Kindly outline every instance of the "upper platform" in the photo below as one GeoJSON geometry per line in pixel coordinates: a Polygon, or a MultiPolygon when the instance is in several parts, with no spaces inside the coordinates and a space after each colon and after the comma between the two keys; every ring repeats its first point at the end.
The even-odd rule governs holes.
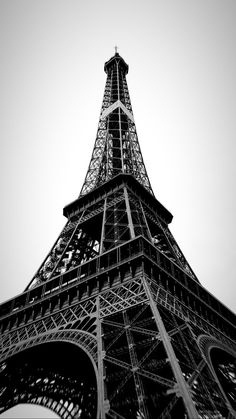
{"type": "Polygon", "coordinates": [[[108,74],[110,68],[117,64],[124,70],[124,74],[126,75],[128,73],[129,67],[121,56],[116,52],[114,56],[108,61],[105,63],[104,67],[104,71],[108,74]]]}
{"type": "Polygon", "coordinates": [[[95,188],[83,196],[81,196],[77,199],[64,207],[63,211],[63,215],[69,219],[70,218],[77,214],[86,207],[90,206],[92,202],[93,203],[100,201],[112,191],[115,191],[121,188],[126,187],[131,191],[135,192],[136,196],[144,202],[146,202],[158,216],[159,219],[166,225],[172,222],[173,217],[171,213],[141,184],[133,175],[129,174],[120,173],[106,182],[95,188]]]}

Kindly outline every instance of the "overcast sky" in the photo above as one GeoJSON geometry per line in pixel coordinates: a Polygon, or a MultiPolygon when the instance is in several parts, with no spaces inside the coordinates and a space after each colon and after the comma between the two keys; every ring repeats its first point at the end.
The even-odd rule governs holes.
{"type": "Polygon", "coordinates": [[[0,0],[0,7],[0,112],[1,163],[0,167],[1,205],[0,209],[1,247],[1,302],[24,290],[59,234],[66,220],[62,216],[62,208],[78,196],[88,167],[95,139],[106,76],[103,70],[104,63],[114,54],[114,46],[118,44],[118,51],[129,65],[128,83],[140,145],[150,180],[156,197],[174,215],[171,230],[189,263],[203,285],[232,310],[236,309],[235,284],[236,190],[235,145],[236,77],[236,0],[156,0],[134,1],[122,0],[118,2],[81,0],[0,0]]]}

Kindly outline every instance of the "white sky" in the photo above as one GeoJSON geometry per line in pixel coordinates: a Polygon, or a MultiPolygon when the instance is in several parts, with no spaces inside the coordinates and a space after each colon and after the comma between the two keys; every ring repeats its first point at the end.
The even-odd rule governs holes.
{"type": "Polygon", "coordinates": [[[174,215],[171,231],[203,286],[235,312],[236,307],[235,288],[235,248],[236,226],[235,220],[236,204],[235,182],[236,176],[235,160],[236,62],[236,0],[154,0],[136,1],[120,0],[119,2],[82,0],[0,0],[0,82],[1,200],[0,217],[1,239],[1,302],[20,293],[27,285],[59,234],[66,220],[62,216],[62,208],[78,196],[86,173],[95,139],[106,76],[103,70],[104,63],[114,54],[114,45],[118,45],[120,54],[131,67],[127,78],[141,149],[155,195],[174,215]]]}

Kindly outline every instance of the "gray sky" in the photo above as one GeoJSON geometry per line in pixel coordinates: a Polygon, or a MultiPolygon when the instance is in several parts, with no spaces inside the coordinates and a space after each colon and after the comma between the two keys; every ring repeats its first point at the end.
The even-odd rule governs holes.
{"type": "Polygon", "coordinates": [[[114,54],[114,46],[118,44],[119,52],[131,67],[127,78],[141,150],[155,195],[174,215],[171,231],[203,286],[235,312],[236,307],[235,290],[235,248],[236,226],[234,217],[236,212],[235,186],[236,172],[235,164],[236,52],[236,0],[156,0],[134,1],[122,0],[118,2],[82,0],[0,0],[0,49],[1,55],[0,78],[0,119],[1,163],[0,167],[1,207],[0,225],[1,231],[1,301],[20,293],[29,282],[66,222],[62,215],[62,208],[78,196],[86,173],[95,139],[106,76],[103,70],[104,62],[114,54]]]}

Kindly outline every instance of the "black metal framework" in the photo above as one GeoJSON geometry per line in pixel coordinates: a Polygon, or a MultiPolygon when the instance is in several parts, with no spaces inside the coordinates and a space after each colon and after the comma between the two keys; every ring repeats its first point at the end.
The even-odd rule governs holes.
{"type": "Polygon", "coordinates": [[[235,315],[222,304],[200,284],[168,228],[173,216],[153,195],[143,162],[137,138],[125,76],[129,67],[117,53],[105,65],[107,80],[95,146],[87,175],[79,198],[64,208],[64,215],[69,219],[47,256],[24,292],[0,306],[1,345],[0,350],[0,413],[20,402],[36,403],[50,408],[63,418],[154,418],[233,418],[236,414],[236,372],[235,315]]]}
{"type": "Polygon", "coordinates": [[[105,65],[104,69],[107,74],[107,78],[99,121],[98,129],[95,144],[87,174],[81,192],[81,196],[89,192],[120,173],[127,173],[131,174],[151,193],[153,193],[143,160],[138,140],[126,78],[128,71],[128,66],[117,52],[105,65]]]}

